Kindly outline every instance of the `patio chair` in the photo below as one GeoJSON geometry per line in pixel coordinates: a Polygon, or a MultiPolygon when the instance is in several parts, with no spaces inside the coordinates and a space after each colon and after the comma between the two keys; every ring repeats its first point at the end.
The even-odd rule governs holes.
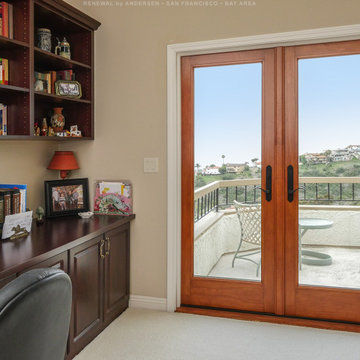
{"type": "Polygon", "coordinates": [[[238,202],[234,200],[235,207],[239,221],[240,227],[240,239],[239,244],[232,261],[232,267],[234,267],[235,259],[240,259],[249,261],[257,265],[256,276],[258,276],[259,271],[261,264],[261,259],[257,262],[248,257],[255,254],[261,253],[261,204],[247,204],[238,202]],[[240,250],[244,242],[252,244],[257,246],[256,247],[248,250],[240,250]]]}

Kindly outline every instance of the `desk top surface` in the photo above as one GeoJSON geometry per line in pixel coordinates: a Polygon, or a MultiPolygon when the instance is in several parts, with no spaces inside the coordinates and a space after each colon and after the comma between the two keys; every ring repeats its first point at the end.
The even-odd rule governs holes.
{"type": "Polygon", "coordinates": [[[33,222],[31,234],[25,238],[14,240],[0,240],[0,276],[5,275],[13,269],[22,264],[27,264],[32,267],[31,260],[44,261],[45,257],[49,258],[100,235],[105,232],[110,231],[120,226],[129,222],[136,217],[135,215],[127,216],[95,216],[90,219],[82,219],[77,216],[55,218],[46,220],[44,224],[38,226],[33,222]]]}

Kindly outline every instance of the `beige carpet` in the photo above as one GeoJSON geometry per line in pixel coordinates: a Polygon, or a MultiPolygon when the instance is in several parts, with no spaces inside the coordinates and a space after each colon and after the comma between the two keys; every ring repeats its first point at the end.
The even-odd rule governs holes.
{"type": "Polygon", "coordinates": [[[159,312],[150,310],[128,309],[106,329],[74,359],[79,360],[248,360],[360,360],[360,334],[255,322],[251,322],[184,314],[159,312]]]}

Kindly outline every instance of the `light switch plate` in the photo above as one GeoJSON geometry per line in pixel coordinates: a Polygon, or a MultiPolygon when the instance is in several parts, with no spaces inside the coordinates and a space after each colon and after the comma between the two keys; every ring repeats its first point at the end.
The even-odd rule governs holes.
{"type": "Polygon", "coordinates": [[[144,172],[147,173],[158,173],[159,171],[159,158],[155,157],[153,158],[144,158],[144,172]]]}

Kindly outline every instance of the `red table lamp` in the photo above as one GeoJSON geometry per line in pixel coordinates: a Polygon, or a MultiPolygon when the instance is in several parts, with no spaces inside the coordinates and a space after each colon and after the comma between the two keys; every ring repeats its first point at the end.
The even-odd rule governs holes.
{"type": "Polygon", "coordinates": [[[55,153],[52,158],[49,165],[48,165],[47,169],[54,170],[60,170],[60,176],[63,180],[67,177],[68,173],[68,171],[72,170],[79,169],[79,166],[73,152],[71,151],[55,151],[55,153]]]}

